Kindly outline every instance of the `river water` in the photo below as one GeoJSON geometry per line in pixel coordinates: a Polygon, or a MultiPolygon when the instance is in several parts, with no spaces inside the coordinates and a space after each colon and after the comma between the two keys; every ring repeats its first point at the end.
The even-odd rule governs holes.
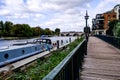
{"type": "MultiPolygon", "coordinates": [[[[32,38],[34,39],[28,39],[16,40],[0,40],[0,48],[4,47],[9,46],[17,42],[21,42],[25,41],[23,42],[27,41],[31,42],[35,39],[37,38],[32,38]]],[[[58,40],[69,40],[69,38],[71,38],[71,42],[72,41],[76,39],[76,37],[48,37],[54,42],[58,40]]]]}

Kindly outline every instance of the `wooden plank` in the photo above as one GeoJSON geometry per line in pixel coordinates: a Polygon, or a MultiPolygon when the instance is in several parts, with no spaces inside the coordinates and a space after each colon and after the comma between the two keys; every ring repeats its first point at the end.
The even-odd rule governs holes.
{"type": "Polygon", "coordinates": [[[83,70],[81,73],[81,79],[84,80],[120,80],[120,50],[115,48],[116,47],[114,47],[99,39],[94,37],[90,37],[88,44],[88,54],[84,61],[83,70]]]}

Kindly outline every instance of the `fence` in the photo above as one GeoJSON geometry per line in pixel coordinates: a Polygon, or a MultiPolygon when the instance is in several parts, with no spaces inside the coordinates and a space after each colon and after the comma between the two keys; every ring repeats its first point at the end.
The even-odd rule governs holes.
{"type": "Polygon", "coordinates": [[[95,36],[101,39],[114,46],[118,48],[119,50],[120,48],[120,38],[115,37],[111,36],[98,35],[95,36]]]}
{"type": "Polygon", "coordinates": [[[80,74],[79,76],[79,71],[81,71],[83,60],[84,56],[87,51],[87,44],[85,40],[83,40],[74,50],[70,52],[71,53],[67,55],[63,60],[64,61],[62,61],[58,64],[59,65],[55,67],[47,76],[42,79],[44,80],[81,80],[79,78],[80,74]]]}

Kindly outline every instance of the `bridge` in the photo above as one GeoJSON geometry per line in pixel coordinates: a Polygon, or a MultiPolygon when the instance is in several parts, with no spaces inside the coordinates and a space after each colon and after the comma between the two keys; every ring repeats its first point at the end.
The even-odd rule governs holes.
{"type": "Polygon", "coordinates": [[[79,32],[72,31],[68,32],[61,32],[60,35],[63,36],[80,36],[84,33],[83,32],[79,32]]]}
{"type": "Polygon", "coordinates": [[[120,49],[117,49],[120,48],[119,42],[120,44],[120,39],[118,40],[115,38],[103,36],[99,36],[97,37],[90,37],[88,42],[87,44],[86,40],[82,40],[84,41],[80,43],[63,61],[42,80],[120,80],[120,49]],[[117,46],[118,48],[116,48],[117,46]],[[86,54],[87,52],[87,56],[86,54]]]}

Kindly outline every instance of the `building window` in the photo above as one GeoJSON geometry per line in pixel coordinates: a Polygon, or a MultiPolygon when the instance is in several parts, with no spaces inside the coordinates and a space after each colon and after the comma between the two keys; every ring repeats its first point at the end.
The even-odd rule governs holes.
{"type": "Polygon", "coordinates": [[[115,16],[117,15],[113,15],[113,18],[117,17],[115,16]]]}
{"type": "Polygon", "coordinates": [[[108,20],[110,20],[110,15],[108,15],[108,20]]]}

